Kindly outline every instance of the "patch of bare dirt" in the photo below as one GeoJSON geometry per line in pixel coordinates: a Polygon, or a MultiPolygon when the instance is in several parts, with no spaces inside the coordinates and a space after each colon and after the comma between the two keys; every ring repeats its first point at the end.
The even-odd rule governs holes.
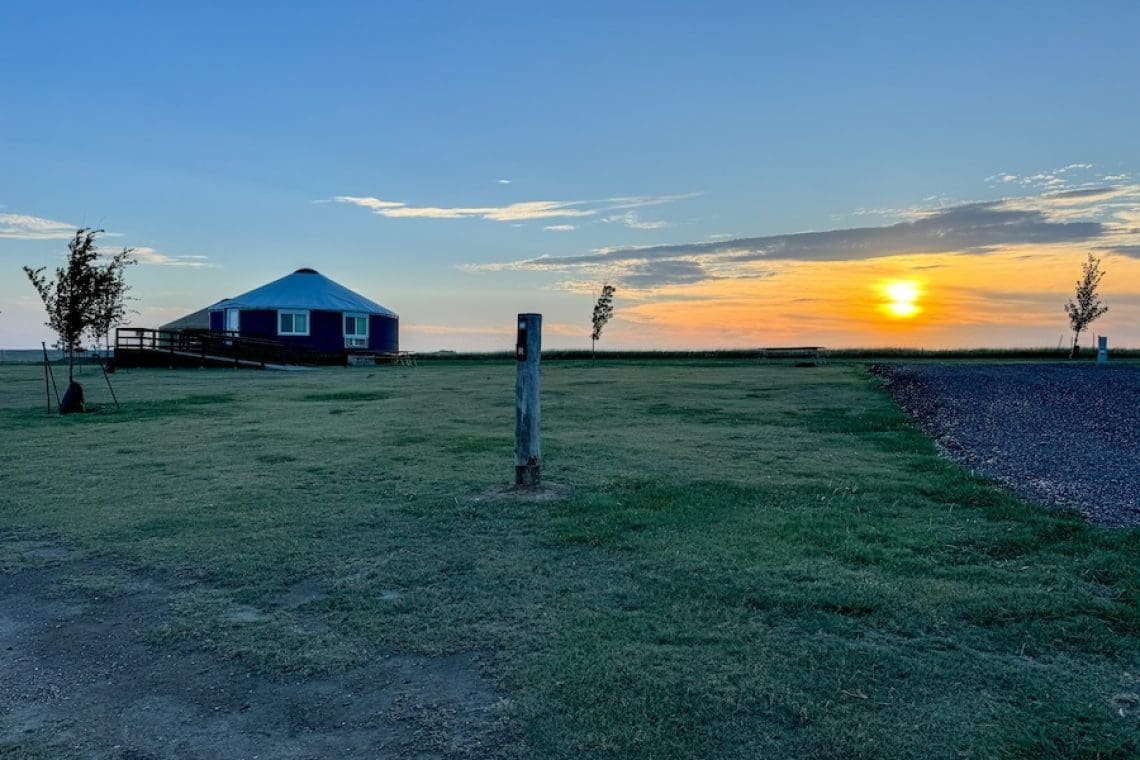
{"type": "MultiPolygon", "coordinates": [[[[341,673],[315,677],[262,675],[203,651],[151,646],[145,637],[167,618],[172,593],[187,585],[165,577],[134,578],[111,595],[67,587],[65,580],[96,565],[89,560],[67,559],[56,551],[49,566],[27,567],[0,575],[0,754],[79,758],[183,759],[188,758],[481,758],[507,755],[513,744],[501,708],[505,703],[483,676],[479,654],[435,658],[377,654],[366,664],[341,673]]],[[[319,584],[307,583],[290,590],[281,600],[285,605],[302,603],[320,592],[319,584]]],[[[0,552],[8,538],[0,533],[0,552]]]]}

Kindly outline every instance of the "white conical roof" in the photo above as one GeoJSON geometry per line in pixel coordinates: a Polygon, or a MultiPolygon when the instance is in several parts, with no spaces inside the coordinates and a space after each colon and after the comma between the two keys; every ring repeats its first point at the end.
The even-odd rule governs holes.
{"type": "Polygon", "coordinates": [[[399,318],[394,312],[364,297],[311,269],[304,268],[270,283],[214,305],[210,310],[220,310],[228,308],[251,309],[282,309],[319,310],[345,312],[357,312],[399,318]]]}

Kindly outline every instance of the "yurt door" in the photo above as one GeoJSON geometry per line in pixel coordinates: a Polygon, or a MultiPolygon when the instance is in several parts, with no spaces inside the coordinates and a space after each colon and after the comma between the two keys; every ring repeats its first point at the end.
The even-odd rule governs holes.
{"type": "Polygon", "coordinates": [[[231,333],[235,335],[239,334],[240,328],[240,310],[235,308],[227,308],[225,311],[225,319],[224,328],[227,333],[231,333]]]}

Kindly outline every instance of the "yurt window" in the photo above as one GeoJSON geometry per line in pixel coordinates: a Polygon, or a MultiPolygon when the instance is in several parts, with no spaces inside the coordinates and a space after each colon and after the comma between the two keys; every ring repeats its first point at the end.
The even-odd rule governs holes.
{"type": "Polygon", "coordinates": [[[278,334],[282,335],[305,336],[309,335],[309,311],[292,311],[280,310],[278,314],[279,325],[278,334]]]}
{"type": "Polygon", "coordinates": [[[358,345],[367,346],[368,332],[368,316],[364,314],[344,314],[344,333],[345,343],[347,347],[358,346],[358,345]]]}
{"type": "Polygon", "coordinates": [[[344,314],[344,337],[368,337],[368,318],[367,314],[344,314]]]}

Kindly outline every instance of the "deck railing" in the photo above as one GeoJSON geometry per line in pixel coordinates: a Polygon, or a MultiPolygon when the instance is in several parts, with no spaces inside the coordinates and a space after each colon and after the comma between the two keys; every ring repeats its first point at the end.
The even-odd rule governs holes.
{"type": "Polygon", "coordinates": [[[131,352],[166,353],[172,356],[198,356],[202,361],[224,359],[233,360],[236,366],[243,363],[293,365],[312,365],[330,363],[332,356],[307,347],[266,339],[243,337],[234,332],[217,332],[202,330],[187,330],[183,331],[142,328],[118,328],[116,332],[116,351],[131,352]]]}

